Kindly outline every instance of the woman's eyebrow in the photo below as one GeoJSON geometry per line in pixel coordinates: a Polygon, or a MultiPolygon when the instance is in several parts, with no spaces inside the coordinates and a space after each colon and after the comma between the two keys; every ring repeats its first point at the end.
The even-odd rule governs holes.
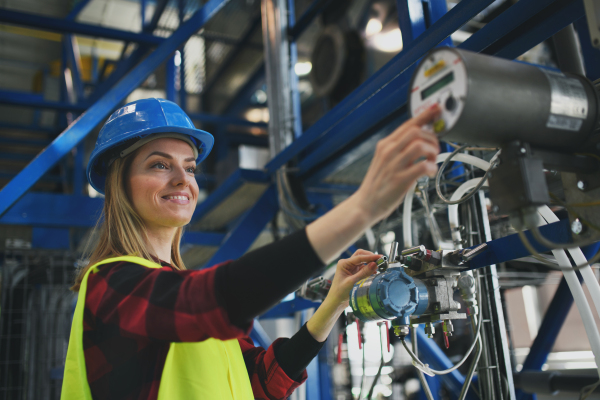
{"type": "Polygon", "coordinates": [[[168,159],[172,159],[174,158],[170,155],[166,153],[158,151],[155,151],[151,153],[145,158],[147,159],[154,155],[158,155],[164,157],[168,159]]]}
{"type": "MultiPolygon", "coordinates": [[[[145,158],[147,159],[154,155],[162,156],[162,157],[173,160],[172,159],[174,158],[172,156],[166,153],[158,151],[155,151],[151,153],[145,158]]],[[[196,161],[196,158],[194,157],[189,157],[184,160],[185,162],[196,161]]]]}

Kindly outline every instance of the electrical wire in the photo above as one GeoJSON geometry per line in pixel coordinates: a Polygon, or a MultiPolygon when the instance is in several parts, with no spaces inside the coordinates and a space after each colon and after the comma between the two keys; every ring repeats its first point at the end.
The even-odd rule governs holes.
{"type": "MultiPolygon", "coordinates": [[[[448,369],[444,370],[432,370],[429,366],[418,359],[417,355],[414,354],[407,345],[405,339],[401,339],[403,345],[413,360],[414,362],[414,366],[429,376],[449,374],[459,368],[467,359],[475,347],[480,337],[482,323],[483,321],[483,314],[484,313],[480,312],[474,340],[463,358],[456,364],[452,367],[448,369]]],[[[481,304],[481,290],[478,290],[478,303],[481,304]]]]}
{"type": "Polygon", "coordinates": [[[441,190],[441,183],[440,183],[442,175],[446,167],[459,152],[467,148],[466,144],[455,149],[444,161],[440,167],[436,176],[436,181],[435,188],[436,186],[436,191],[440,199],[445,203],[451,205],[459,204],[464,202],[471,198],[485,183],[491,170],[495,164],[490,164],[485,173],[483,177],[479,183],[470,193],[459,199],[453,201],[446,198],[443,194],[441,190]]]}

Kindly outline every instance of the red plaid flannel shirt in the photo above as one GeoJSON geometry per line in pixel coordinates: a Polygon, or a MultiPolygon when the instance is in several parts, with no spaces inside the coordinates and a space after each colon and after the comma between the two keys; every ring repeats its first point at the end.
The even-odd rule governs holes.
{"type": "Polygon", "coordinates": [[[283,372],[275,358],[274,348],[287,339],[277,339],[267,350],[254,346],[253,341],[247,336],[252,327],[240,328],[230,323],[226,312],[220,305],[214,283],[216,266],[208,269],[179,271],[164,262],[162,269],[150,269],[136,264],[119,262],[102,265],[97,272],[89,276],[84,315],[84,331],[83,338],[88,380],[94,400],[112,399],[145,400],[157,398],[160,381],[170,342],[188,342],[201,341],[211,337],[223,340],[238,338],[249,375],[255,399],[285,399],[307,378],[305,370],[299,383],[291,379],[283,372]]]}

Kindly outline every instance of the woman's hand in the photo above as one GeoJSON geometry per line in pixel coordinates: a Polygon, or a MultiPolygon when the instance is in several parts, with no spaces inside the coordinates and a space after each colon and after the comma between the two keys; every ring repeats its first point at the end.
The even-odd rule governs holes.
{"type": "Polygon", "coordinates": [[[344,309],[348,306],[350,291],[355,283],[375,273],[377,267],[374,261],[382,256],[368,251],[359,249],[348,259],[343,259],[338,262],[336,272],[329,293],[321,305],[307,323],[307,328],[309,332],[317,341],[321,342],[325,341],[335,323],[344,309]]]}
{"type": "Polygon", "coordinates": [[[335,304],[338,304],[343,310],[349,305],[349,295],[351,290],[355,283],[375,273],[377,268],[375,261],[382,256],[359,248],[349,259],[342,259],[338,261],[336,270],[329,293],[327,297],[335,304]]]}
{"type": "Polygon", "coordinates": [[[399,206],[410,186],[419,178],[426,175],[433,178],[437,172],[436,158],[439,153],[439,142],[435,134],[423,128],[423,126],[435,120],[441,112],[439,106],[435,105],[417,116],[407,121],[399,127],[391,134],[378,142],[372,162],[359,189],[355,194],[362,209],[372,218],[375,223],[388,216],[399,206]],[[419,158],[424,160],[418,162],[419,158]]]}

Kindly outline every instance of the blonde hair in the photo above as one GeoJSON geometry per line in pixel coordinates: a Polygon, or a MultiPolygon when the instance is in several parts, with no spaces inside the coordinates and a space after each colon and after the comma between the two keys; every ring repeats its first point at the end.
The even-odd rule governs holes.
{"type": "MultiPolygon", "coordinates": [[[[125,157],[116,159],[108,169],[105,186],[105,198],[103,211],[96,225],[96,230],[100,230],[99,240],[95,248],[89,256],[89,263],[78,271],[74,284],[70,289],[74,291],[79,291],[81,282],[87,270],[97,263],[108,258],[129,255],[134,255],[155,262],[148,244],[144,222],[132,206],[126,190],[126,179],[131,163],[137,151],[125,157]]],[[[174,236],[171,247],[171,260],[174,267],[181,270],[186,270],[179,249],[184,227],[178,227],[174,236]]]]}

